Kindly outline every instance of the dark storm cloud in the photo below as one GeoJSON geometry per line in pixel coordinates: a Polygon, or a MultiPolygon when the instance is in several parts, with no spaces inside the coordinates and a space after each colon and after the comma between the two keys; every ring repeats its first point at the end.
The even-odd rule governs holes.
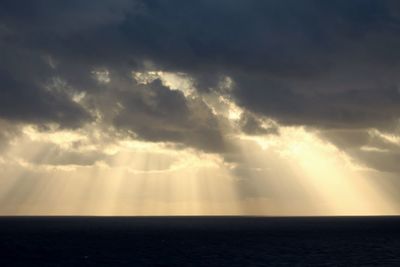
{"type": "MultiPolygon", "coordinates": [[[[103,68],[128,77],[131,70],[140,70],[149,65],[156,69],[185,72],[192,76],[201,92],[215,89],[223,76],[230,76],[235,82],[231,97],[247,110],[272,118],[285,125],[306,125],[325,128],[346,129],[380,128],[391,129],[398,121],[400,113],[399,75],[400,67],[400,4],[395,0],[283,1],[214,1],[210,0],[194,1],[175,0],[131,1],[126,0],[72,1],[16,1],[2,0],[0,4],[1,85],[0,116],[7,119],[37,122],[57,122],[66,126],[77,125],[91,119],[83,107],[72,101],[66,92],[45,90],[50,78],[59,77],[76,91],[86,91],[91,99],[104,94],[91,73],[94,68],[103,68]]],[[[197,147],[207,146],[218,147],[221,142],[212,114],[201,100],[186,99],[178,92],[154,84],[149,86],[151,103],[146,102],[139,86],[135,92],[116,90],[111,99],[118,99],[125,111],[111,120],[115,126],[131,130],[146,140],[180,142],[197,147]]],[[[254,121],[249,120],[243,129],[254,130],[254,121]]],[[[107,108],[99,106],[93,108],[107,112],[107,108]]],[[[103,114],[107,118],[113,115],[103,114]]]]}
{"type": "Polygon", "coordinates": [[[148,57],[154,59],[165,67],[194,73],[199,85],[207,89],[216,84],[218,75],[230,75],[235,82],[234,96],[238,103],[252,111],[272,117],[282,123],[292,125],[308,125],[332,128],[389,127],[395,123],[399,115],[399,103],[398,78],[400,53],[397,48],[400,44],[399,5],[392,1],[284,1],[248,1],[239,3],[230,1],[200,1],[193,4],[186,1],[153,1],[145,3],[145,14],[127,19],[123,29],[131,34],[133,39],[142,40],[146,45],[136,42],[135,47],[148,57]]]}
{"type": "Polygon", "coordinates": [[[123,129],[130,130],[143,139],[153,141],[167,141],[181,143],[201,149],[218,152],[223,149],[223,142],[219,127],[218,122],[207,105],[200,98],[194,98],[186,99],[182,92],[175,90],[171,90],[167,87],[161,84],[161,80],[156,80],[147,85],[136,85],[135,90],[119,90],[118,93],[113,93],[120,108],[113,120],[114,125],[119,129],[123,129]]]}
{"type": "Polygon", "coordinates": [[[117,22],[123,18],[123,9],[132,6],[128,1],[99,1],[94,4],[90,1],[40,1],[0,1],[0,8],[0,116],[7,119],[12,120],[42,124],[51,122],[57,123],[64,127],[76,127],[86,121],[90,120],[90,116],[84,108],[71,100],[71,96],[64,90],[48,90],[53,78],[60,78],[65,80],[77,90],[88,90],[96,85],[89,75],[96,63],[94,52],[85,54],[85,52],[97,50],[94,45],[99,41],[95,39],[87,41],[93,45],[89,48],[84,45],[85,33],[117,22]]]}
{"type": "Polygon", "coordinates": [[[332,130],[324,131],[320,134],[323,138],[328,139],[335,145],[341,149],[346,149],[358,148],[369,144],[371,140],[371,136],[368,132],[367,130],[359,130],[355,129],[357,130],[332,130]]]}
{"type": "Polygon", "coordinates": [[[400,172],[400,167],[398,163],[400,160],[400,152],[384,151],[361,151],[363,150],[350,153],[351,156],[358,159],[368,167],[381,171],[386,172],[392,172],[396,173],[400,172]]]}
{"type": "Polygon", "coordinates": [[[245,77],[240,79],[237,85],[236,96],[240,104],[241,104],[257,113],[265,114],[277,120],[281,123],[289,125],[305,125],[328,128],[360,128],[373,127],[390,129],[394,127],[398,120],[400,112],[400,95],[399,91],[394,84],[390,87],[379,87],[379,85],[375,88],[360,88],[356,87],[345,90],[336,89],[324,90],[324,84],[316,88],[302,88],[301,85],[290,87],[281,83],[264,79],[259,77],[245,77]]]}
{"type": "MultiPolygon", "coordinates": [[[[88,92],[84,99],[85,106],[91,110],[95,110],[101,116],[101,120],[105,127],[112,126],[122,134],[143,140],[158,142],[172,142],[210,152],[223,152],[225,148],[221,127],[219,121],[210,108],[201,97],[192,95],[187,98],[180,90],[173,90],[165,85],[158,79],[146,84],[138,83],[132,76],[122,74],[118,72],[111,72],[107,75],[109,82],[97,82],[97,92],[88,92]]],[[[95,79],[95,75],[91,78],[95,79]]]]}
{"type": "Polygon", "coordinates": [[[386,138],[377,132],[358,129],[360,130],[329,130],[321,132],[322,137],[328,139],[341,150],[344,151],[354,159],[355,159],[362,165],[381,171],[388,172],[399,172],[400,168],[398,163],[400,159],[400,144],[397,142],[386,138]]]}
{"type": "Polygon", "coordinates": [[[277,126],[272,125],[264,126],[262,122],[258,117],[253,114],[249,112],[243,112],[240,119],[239,124],[243,132],[250,135],[263,135],[274,134],[278,134],[279,130],[277,126]]]}
{"type": "Polygon", "coordinates": [[[0,53],[1,57],[0,70],[0,116],[7,119],[25,122],[43,123],[50,122],[56,122],[63,126],[72,127],[76,126],[81,121],[87,120],[89,116],[85,110],[74,102],[67,96],[67,92],[52,92],[48,87],[53,73],[51,69],[40,55],[26,48],[10,44],[5,41],[0,43],[0,53]]]}

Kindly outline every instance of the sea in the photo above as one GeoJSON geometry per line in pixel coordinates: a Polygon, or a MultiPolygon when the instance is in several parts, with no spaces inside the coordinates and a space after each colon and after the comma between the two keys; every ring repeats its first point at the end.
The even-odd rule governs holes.
{"type": "Polygon", "coordinates": [[[178,266],[333,266],[400,266],[400,217],[277,217],[205,216],[148,217],[25,217],[0,217],[0,266],[178,266]]]}

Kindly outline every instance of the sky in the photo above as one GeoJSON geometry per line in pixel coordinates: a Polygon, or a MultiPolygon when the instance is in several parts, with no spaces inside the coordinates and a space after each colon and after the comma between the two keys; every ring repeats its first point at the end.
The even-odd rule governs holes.
{"type": "Polygon", "coordinates": [[[299,1],[163,0],[0,0],[0,215],[249,215],[272,216],[355,215],[398,215],[400,211],[400,3],[396,0],[342,0],[332,1],[310,0],[299,1]]]}

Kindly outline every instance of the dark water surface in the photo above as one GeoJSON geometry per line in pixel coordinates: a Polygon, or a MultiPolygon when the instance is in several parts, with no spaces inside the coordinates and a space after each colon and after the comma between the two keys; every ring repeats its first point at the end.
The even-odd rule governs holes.
{"type": "Polygon", "coordinates": [[[400,217],[326,217],[290,218],[258,217],[0,217],[0,266],[400,266],[400,217]]]}

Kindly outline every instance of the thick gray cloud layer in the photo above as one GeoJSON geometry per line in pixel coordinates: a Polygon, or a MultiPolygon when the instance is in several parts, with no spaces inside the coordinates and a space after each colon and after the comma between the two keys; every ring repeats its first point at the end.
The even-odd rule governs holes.
{"type": "Polygon", "coordinates": [[[347,130],[329,130],[321,132],[322,136],[328,139],[341,150],[344,151],[352,157],[362,163],[366,167],[385,172],[391,172],[396,173],[400,172],[400,168],[398,163],[400,159],[400,144],[396,138],[392,139],[373,131],[361,130],[347,130]]]}
{"type": "Polygon", "coordinates": [[[137,84],[129,79],[123,82],[121,80],[116,84],[112,82],[104,87],[105,91],[97,93],[93,98],[94,101],[101,101],[93,105],[101,108],[101,113],[109,116],[108,120],[110,124],[121,130],[132,134],[141,139],[152,141],[163,141],[181,143],[203,150],[217,152],[224,150],[224,143],[217,119],[208,106],[198,97],[185,98],[184,94],[180,91],[176,90],[171,90],[162,84],[158,79],[148,84],[137,84]],[[110,109],[115,111],[110,115],[110,109]]]}
{"type": "MultiPolygon", "coordinates": [[[[207,150],[219,150],[223,142],[214,116],[201,99],[186,99],[179,91],[172,91],[157,82],[144,86],[111,83],[107,86],[101,85],[93,78],[92,69],[103,68],[122,77],[129,77],[131,70],[141,70],[150,64],[156,69],[185,72],[192,76],[200,93],[215,89],[222,76],[230,76],[235,84],[231,97],[240,105],[251,112],[269,117],[287,125],[304,125],[328,129],[358,129],[377,128],[391,131],[397,126],[400,113],[399,73],[400,66],[400,4],[396,0],[282,1],[212,1],[155,0],[149,1],[107,0],[92,1],[88,0],[57,1],[43,0],[16,1],[2,0],[0,6],[0,116],[8,120],[40,123],[56,122],[65,127],[76,127],[83,123],[94,119],[88,109],[70,99],[72,94],[85,90],[94,108],[101,111],[115,127],[129,131],[146,140],[178,142],[207,150]],[[48,90],[55,78],[65,81],[67,90],[48,90]],[[117,101],[124,112],[108,114],[117,101]],[[108,101],[103,100],[104,87],[108,87],[108,101]]],[[[256,119],[244,118],[243,130],[257,133],[256,119]]]]}

